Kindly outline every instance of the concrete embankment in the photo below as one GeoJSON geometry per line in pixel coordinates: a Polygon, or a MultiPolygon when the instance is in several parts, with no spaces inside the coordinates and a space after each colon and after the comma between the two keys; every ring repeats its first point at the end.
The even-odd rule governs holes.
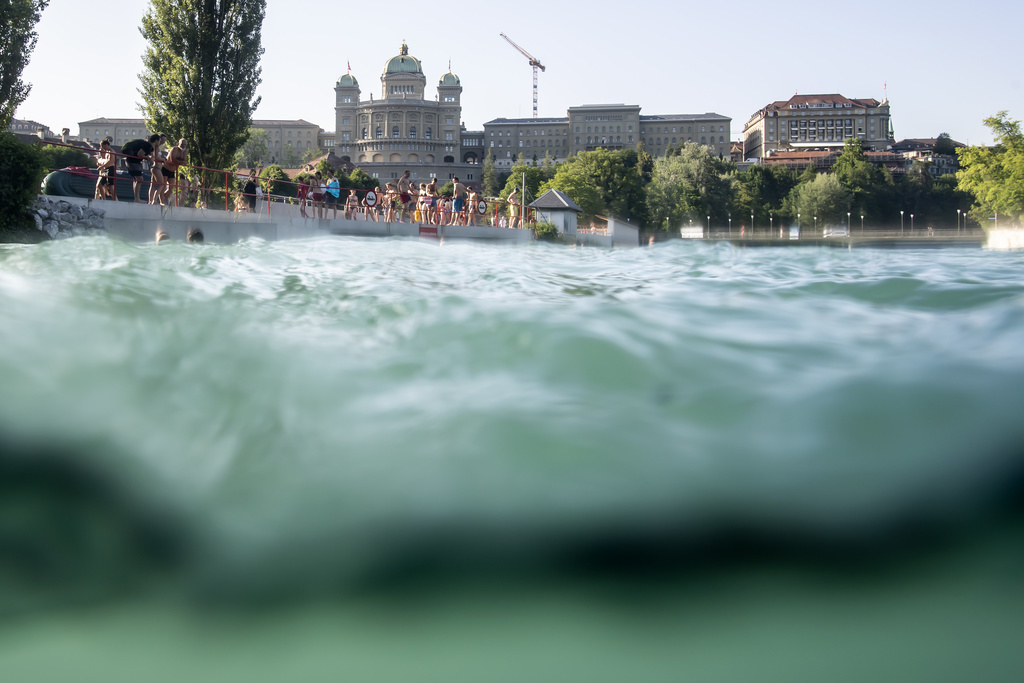
{"type": "Polygon", "coordinates": [[[431,237],[453,239],[493,240],[516,243],[532,240],[532,231],[482,226],[422,226],[417,223],[394,223],[357,220],[303,218],[297,206],[273,203],[268,214],[266,204],[260,203],[261,210],[254,213],[238,213],[219,210],[153,206],[144,204],[66,197],[44,197],[40,200],[68,208],[58,213],[66,214],[67,236],[74,234],[77,214],[89,215],[91,228],[102,228],[110,234],[132,241],[152,241],[158,231],[165,231],[172,240],[184,240],[191,227],[201,229],[207,242],[229,243],[250,237],[272,240],[307,238],[326,235],[431,237]]]}

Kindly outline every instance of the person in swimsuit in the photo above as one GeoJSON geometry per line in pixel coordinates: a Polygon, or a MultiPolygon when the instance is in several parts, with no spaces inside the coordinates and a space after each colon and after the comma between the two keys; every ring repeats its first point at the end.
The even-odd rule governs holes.
{"type": "Polygon", "coordinates": [[[467,190],[465,185],[461,183],[458,177],[454,177],[453,180],[454,187],[453,192],[453,225],[461,225],[465,224],[464,217],[465,199],[467,190]]]}
{"type": "Polygon", "coordinates": [[[307,198],[309,194],[309,186],[306,181],[306,177],[300,177],[297,189],[297,197],[299,201],[300,215],[305,218],[308,217],[306,212],[307,198]]]}
{"type": "Polygon", "coordinates": [[[150,140],[153,144],[154,151],[152,156],[153,166],[151,170],[151,184],[149,194],[149,204],[157,204],[164,206],[165,204],[167,184],[163,174],[166,153],[162,149],[166,139],[166,135],[159,135],[151,136],[150,140]]]}
{"type": "Polygon", "coordinates": [[[348,194],[345,205],[345,219],[355,220],[357,219],[359,203],[356,194],[355,190],[348,190],[348,194]]]}
{"type": "Polygon", "coordinates": [[[326,186],[322,180],[322,176],[320,172],[316,172],[313,180],[311,184],[311,192],[310,197],[312,204],[312,217],[317,218],[323,218],[323,207],[324,197],[326,193],[326,186]]]}
{"type": "Polygon", "coordinates": [[[177,205],[182,206],[186,205],[190,186],[188,178],[182,166],[187,163],[187,141],[183,138],[178,141],[176,146],[170,149],[164,166],[169,184],[169,192],[174,194],[177,205]]]}
{"type": "Polygon", "coordinates": [[[410,178],[410,171],[406,170],[403,175],[398,181],[396,189],[401,206],[402,211],[409,211],[412,198],[411,189],[412,184],[410,178]]]}
{"type": "Polygon", "coordinates": [[[107,140],[103,140],[100,144],[100,152],[97,158],[98,179],[94,199],[110,199],[117,201],[115,181],[116,175],[116,159],[110,148],[110,144],[107,140]]]}
{"type": "Polygon", "coordinates": [[[509,228],[516,228],[519,221],[519,215],[520,207],[518,203],[519,199],[518,192],[518,188],[514,188],[508,197],[507,202],[509,206],[511,218],[509,228]]]}

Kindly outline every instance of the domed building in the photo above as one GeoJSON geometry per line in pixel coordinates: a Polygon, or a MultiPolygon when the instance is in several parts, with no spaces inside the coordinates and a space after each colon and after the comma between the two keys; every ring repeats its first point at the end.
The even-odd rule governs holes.
{"type": "Polygon", "coordinates": [[[398,54],[386,61],[381,77],[380,96],[362,100],[359,82],[348,72],[336,82],[336,122],[335,154],[359,167],[365,172],[386,182],[409,170],[414,179],[424,183],[435,176],[442,185],[455,174],[465,181],[480,183],[484,133],[468,134],[469,145],[463,145],[466,134],[461,125],[461,81],[450,71],[439,78],[434,98],[427,99],[427,80],[420,60],[409,54],[409,47],[403,43],[398,54]]]}

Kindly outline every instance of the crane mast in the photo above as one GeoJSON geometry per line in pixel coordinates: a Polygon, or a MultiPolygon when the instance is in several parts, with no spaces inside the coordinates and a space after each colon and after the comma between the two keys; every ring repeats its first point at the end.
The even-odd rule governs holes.
{"type": "Polygon", "coordinates": [[[527,58],[533,72],[533,117],[538,118],[538,68],[542,71],[546,71],[546,67],[537,59],[513,41],[504,33],[499,34],[503,38],[519,52],[527,58]]]}

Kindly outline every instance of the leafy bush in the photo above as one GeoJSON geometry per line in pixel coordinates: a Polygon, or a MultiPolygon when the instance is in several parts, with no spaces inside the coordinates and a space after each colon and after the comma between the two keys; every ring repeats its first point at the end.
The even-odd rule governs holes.
{"type": "Polygon", "coordinates": [[[95,168],[96,163],[94,158],[79,150],[51,145],[45,145],[40,151],[44,169],[61,169],[69,167],[82,167],[95,168]]]}
{"type": "Polygon", "coordinates": [[[3,129],[0,133],[0,227],[19,226],[24,223],[26,210],[38,194],[40,183],[44,175],[43,165],[40,150],[34,146],[24,144],[13,134],[3,129]]]}
{"type": "Polygon", "coordinates": [[[536,223],[533,230],[535,238],[540,241],[559,241],[559,234],[556,226],[551,223],[536,223]]]}

